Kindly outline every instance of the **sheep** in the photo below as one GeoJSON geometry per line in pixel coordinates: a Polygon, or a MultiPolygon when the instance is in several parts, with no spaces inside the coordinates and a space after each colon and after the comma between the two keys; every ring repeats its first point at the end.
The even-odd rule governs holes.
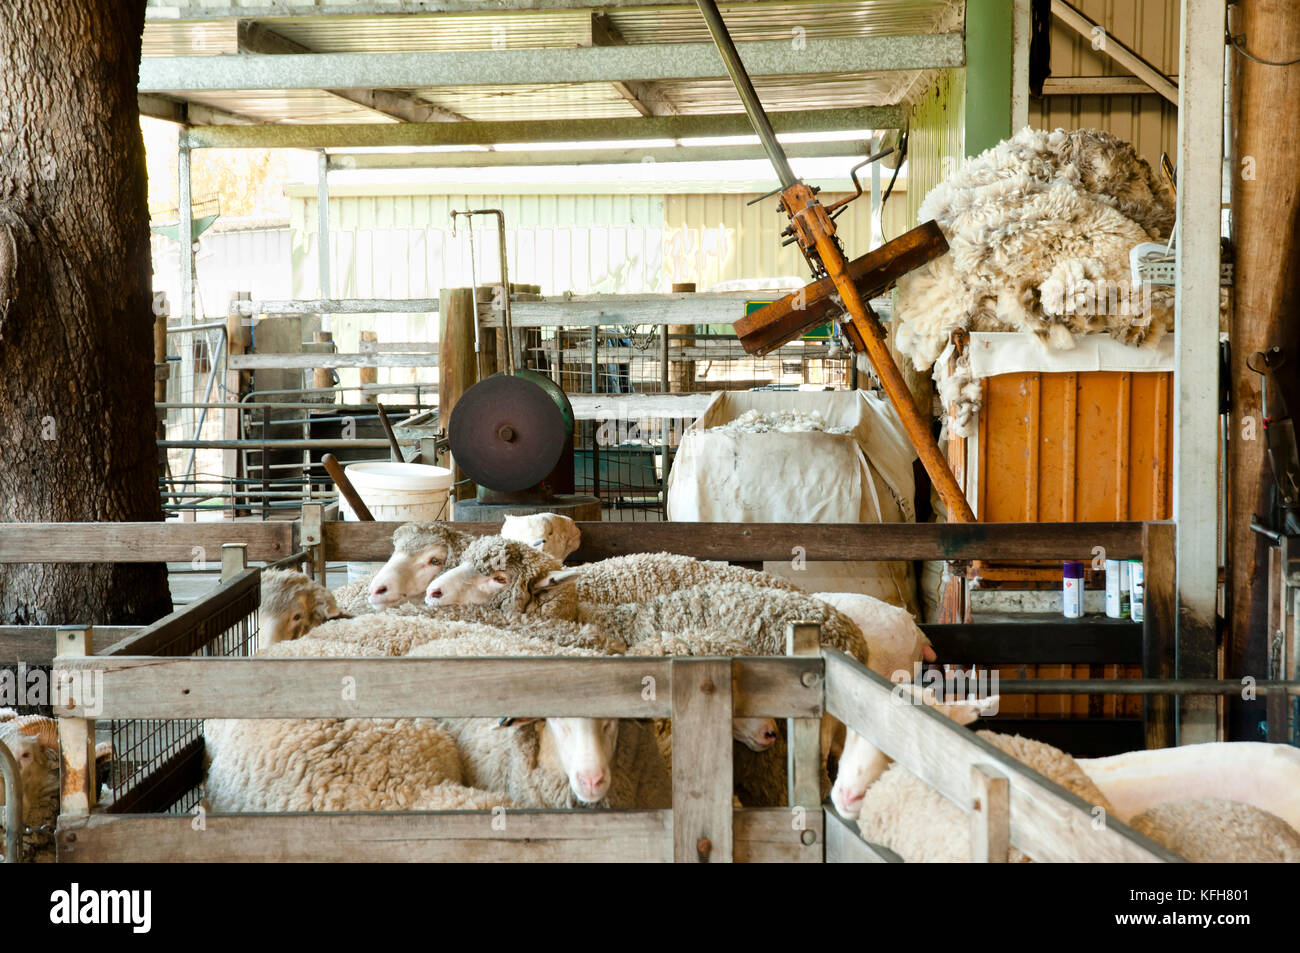
{"type": "MultiPolygon", "coordinates": [[[[861,834],[867,841],[885,846],[909,862],[970,862],[969,819],[963,810],[898,763],[892,764],[866,792],[857,820],[861,834]]],[[[1114,813],[1108,801],[1069,755],[1041,742],[1019,736],[980,731],[975,734],[1034,770],[1108,814],[1114,813]]],[[[981,706],[959,703],[934,707],[960,724],[970,724],[981,712],[981,706]]],[[[1013,847],[1009,858],[1016,863],[1030,859],[1013,847]]]]}
{"type": "Polygon", "coordinates": [[[419,610],[409,605],[355,618],[330,621],[308,633],[308,640],[319,639],[363,645],[389,656],[404,655],[416,646],[437,639],[491,629],[509,629],[521,635],[535,635],[554,645],[595,649],[604,654],[619,654],[626,648],[622,640],[610,635],[598,627],[569,621],[527,616],[518,617],[500,610],[475,606],[456,605],[435,611],[419,610]]]}
{"type": "MultiPolygon", "coordinates": [[[[482,810],[513,806],[507,797],[465,786],[453,737],[431,719],[210,719],[204,723],[205,754],[204,808],[219,812],[383,810],[482,810]]],[[[314,638],[274,644],[256,654],[258,658],[361,657],[383,654],[378,649],[354,643],[314,638]]]]}
{"type": "Polygon", "coordinates": [[[1135,751],[1104,758],[1078,760],[1079,765],[1113,803],[1120,819],[1124,821],[1165,802],[1175,800],[1216,798],[1247,803],[1280,817],[1293,828],[1300,829],[1300,750],[1289,745],[1258,742],[1216,742],[1159,749],[1135,751]]]}
{"type": "MultiPolygon", "coordinates": [[[[551,808],[578,806],[607,806],[615,808],[665,808],[671,806],[670,777],[650,725],[633,719],[551,718],[509,718],[509,727],[499,727],[496,719],[448,719],[443,723],[456,739],[466,783],[506,794],[520,807],[551,808]]],[[[407,657],[436,657],[502,655],[597,657],[604,654],[592,649],[558,646],[546,640],[498,630],[429,641],[412,649],[407,657]]]]}
{"type": "Polygon", "coordinates": [[[371,606],[377,609],[387,608],[407,603],[421,604],[429,583],[440,573],[457,564],[463,551],[475,537],[438,522],[409,522],[397,528],[392,535],[393,554],[370,581],[368,599],[371,606]]]}
{"type": "Polygon", "coordinates": [[[1148,809],[1126,822],[1134,829],[1192,862],[1300,862],[1300,833],[1280,817],[1250,804],[1219,798],[1198,798],[1172,801],[1148,809]]]}
{"type": "MultiPolygon", "coordinates": [[[[54,830],[60,807],[60,776],[58,726],[57,719],[39,715],[18,715],[14,709],[0,707],[0,742],[10,751],[18,765],[22,802],[22,822],[24,829],[20,842],[20,858],[30,862],[53,862],[55,850],[54,830]]],[[[112,754],[111,744],[105,742],[95,746],[95,769],[98,777],[106,777],[112,754]]],[[[0,782],[0,809],[6,802],[6,788],[0,782]]],[[[0,836],[3,832],[3,823],[0,823],[0,836]]]]}
{"type": "Polygon", "coordinates": [[[661,595],[681,589],[710,583],[739,582],[761,587],[799,592],[799,587],[775,575],[728,564],[721,561],[705,561],[682,555],[661,552],[657,553],[639,553],[609,558],[581,566],[576,578],[578,602],[605,605],[644,602],[661,595]]]}
{"type": "Polygon", "coordinates": [[[303,573],[290,570],[265,570],[260,574],[259,639],[262,646],[300,638],[310,630],[328,620],[345,616],[330,591],[303,573]]]}
{"type": "Polygon", "coordinates": [[[206,772],[204,804],[212,812],[243,812],[378,810],[482,810],[512,806],[506,797],[463,785],[456,747],[451,735],[429,719],[351,719],[274,719],[209,720],[204,727],[206,772]]]}
{"type": "Polygon", "coordinates": [[[505,515],[499,535],[503,538],[523,542],[552,556],[562,562],[581,545],[581,534],[577,523],[569,517],[547,512],[524,515],[505,515]]]}

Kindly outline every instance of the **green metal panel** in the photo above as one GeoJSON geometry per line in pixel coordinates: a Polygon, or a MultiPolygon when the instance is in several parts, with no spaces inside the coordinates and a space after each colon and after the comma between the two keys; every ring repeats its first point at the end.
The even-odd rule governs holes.
{"type": "Polygon", "coordinates": [[[966,51],[965,154],[972,157],[1012,135],[1011,107],[1014,0],[968,0],[966,14],[966,51]]]}
{"type": "MultiPolygon", "coordinates": [[[[917,210],[930,190],[955,170],[966,154],[965,143],[966,76],[964,70],[950,70],[940,75],[936,84],[922,95],[913,107],[910,122],[908,163],[907,220],[908,227],[918,224],[917,210]]],[[[887,232],[888,237],[897,237],[898,232],[887,232]]]]}

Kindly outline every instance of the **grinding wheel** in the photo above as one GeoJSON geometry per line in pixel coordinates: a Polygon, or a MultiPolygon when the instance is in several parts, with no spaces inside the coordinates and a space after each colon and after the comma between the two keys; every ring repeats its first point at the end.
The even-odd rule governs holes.
{"type": "Polygon", "coordinates": [[[494,490],[513,492],[527,489],[541,483],[555,468],[568,445],[570,433],[561,409],[547,391],[524,376],[501,373],[487,378],[465,391],[455,405],[448,426],[448,437],[451,453],[457,465],[476,483],[494,490]]]}

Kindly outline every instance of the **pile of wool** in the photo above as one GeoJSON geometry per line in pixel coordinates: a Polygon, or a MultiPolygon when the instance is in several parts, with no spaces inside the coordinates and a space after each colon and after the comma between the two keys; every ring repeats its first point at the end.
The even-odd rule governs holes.
{"type": "MultiPolygon", "coordinates": [[[[1139,243],[1167,238],[1174,220],[1172,193],[1128,143],[1100,130],[1049,131],[1026,129],[968,161],[929,193],[917,214],[920,221],[935,219],[949,242],[949,252],[902,278],[898,285],[896,346],[921,371],[929,370],[944,351],[953,330],[1033,332],[1048,348],[1072,349],[1075,333],[1107,332],[1127,345],[1155,344],[1173,324],[1171,289],[1131,289],[1129,251],[1139,243]]],[[[950,384],[945,399],[961,398],[962,381],[950,384]]]]}
{"type": "Polygon", "coordinates": [[[785,411],[763,412],[756,410],[751,410],[722,425],[703,431],[709,433],[725,432],[730,433],[761,433],[776,432],[787,433],[820,432],[843,435],[851,433],[850,428],[830,426],[820,412],[785,411]]]}

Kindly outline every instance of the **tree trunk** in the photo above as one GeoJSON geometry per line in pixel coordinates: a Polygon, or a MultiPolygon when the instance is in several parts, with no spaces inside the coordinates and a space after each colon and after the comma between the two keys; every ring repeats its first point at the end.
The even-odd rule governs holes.
{"type": "MultiPolygon", "coordinates": [[[[145,2],[141,0],[79,0],[73,3],[32,3],[27,0],[0,0],[0,521],[145,521],[162,519],[154,436],[151,277],[145,162],[136,96],[145,2]]],[[[164,564],[107,565],[0,564],[0,622],[27,624],[127,624],[152,622],[171,609],[164,564]]]]}

